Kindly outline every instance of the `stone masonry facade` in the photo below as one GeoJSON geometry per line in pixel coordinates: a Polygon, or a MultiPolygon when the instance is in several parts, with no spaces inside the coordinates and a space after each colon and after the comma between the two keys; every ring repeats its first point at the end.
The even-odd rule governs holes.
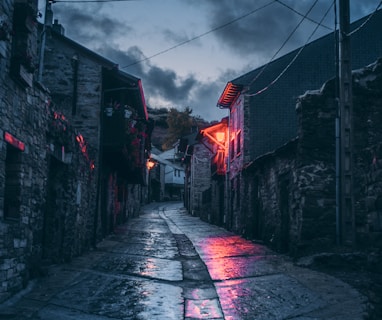
{"type": "Polygon", "coordinates": [[[77,132],[71,124],[62,108],[53,102],[48,90],[36,81],[38,54],[37,1],[18,1],[4,0],[0,7],[1,32],[13,30],[13,34],[8,34],[0,40],[0,163],[0,302],[5,300],[26,286],[28,280],[40,274],[42,264],[66,261],[88,249],[94,240],[94,188],[88,187],[94,184],[95,176],[89,162],[82,151],[85,141],[78,141],[77,132]],[[28,53],[28,62],[22,57],[24,53],[28,53]]]}
{"type": "MultiPolygon", "coordinates": [[[[234,230],[251,238],[261,239],[279,251],[298,255],[310,251],[319,251],[331,248],[336,242],[336,192],[335,169],[335,119],[337,107],[334,97],[335,81],[330,79],[320,90],[308,92],[299,98],[296,109],[298,121],[298,136],[280,148],[258,159],[243,171],[241,189],[242,198],[234,226],[234,230]]],[[[381,199],[381,147],[382,133],[380,125],[382,102],[381,97],[382,61],[379,60],[373,64],[357,71],[353,72],[354,144],[354,175],[356,234],[356,242],[359,247],[382,248],[381,199]]]]}
{"type": "Polygon", "coordinates": [[[210,152],[205,145],[201,144],[195,144],[194,147],[191,163],[190,200],[190,206],[189,211],[194,215],[200,216],[204,221],[209,221],[211,212],[210,204],[211,182],[211,169],[210,152]]]}
{"type": "Polygon", "coordinates": [[[44,67],[41,80],[38,70],[40,29],[37,22],[37,0],[3,0],[0,4],[0,304],[27,286],[29,280],[41,274],[43,265],[68,261],[90,249],[118,223],[127,217],[137,214],[142,200],[143,189],[141,185],[132,184],[122,188],[120,179],[111,179],[115,171],[101,178],[100,153],[100,124],[102,89],[102,73],[105,67],[115,67],[113,63],[66,38],[59,42],[48,29],[47,36],[44,67]],[[101,205],[98,199],[105,200],[101,205]]]}

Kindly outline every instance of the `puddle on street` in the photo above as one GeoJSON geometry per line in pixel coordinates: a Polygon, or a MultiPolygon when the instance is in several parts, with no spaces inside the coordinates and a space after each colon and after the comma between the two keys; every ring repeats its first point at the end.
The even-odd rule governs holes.
{"type": "Polygon", "coordinates": [[[203,254],[206,258],[213,257],[213,258],[226,257],[240,256],[249,255],[257,255],[262,256],[270,253],[269,249],[264,246],[256,244],[250,241],[244,239],[239,236],[228,236],[224,237],[214,237],[204,238],[202,243],[200,245],[202,249],[203,254]]]}
{"type": "Polygon", "coordinates": [[[257,245],[251,242],[236,236],[231,236],[229,237],[213,237],[205,239],[199,244],[201,248],[201,253],[208,268],[210,275],[213,280],[224,280],[255,276],[271,273],[275,271],[274,266],[269,262],[273,259],[273,255],[269,255],[269,251],[263,246],[257,245]]]}
{"type": "Polygon", "coordinates": [[[134,255],[126,255],[116,254],[106,258],[93,268],[97,271],[105,272],[124,275],[139,275],[152,278],[173,281],[180,281],[183,279],[181,262],[172,260],[144,257],[138,257],[134,255]]]}
{"type": "Polygon", "coordinates": [[[68,288],[53,298],[50,304],[46,306],[42,312],[46,313],[53,312],[52,308],[61,308],[72,309],[79,313],[91,313],[96,316],[113,318],[118,319],[139,319],[143,320],[160,319],[172,319],[177,320],[183,318],[184,310],[182,291],[180,287],[154,281],[142,280],[124,279],[102,275],[88,274],[79,282],[68,288]]]}
{"type": "Polygon", "coordinates": [[[186,300],[186,315],[185,313],[186,318],[197,319],[219,319],[224,317],[220,309],[218,299],[213,299],[211,300],[186,300]]]}

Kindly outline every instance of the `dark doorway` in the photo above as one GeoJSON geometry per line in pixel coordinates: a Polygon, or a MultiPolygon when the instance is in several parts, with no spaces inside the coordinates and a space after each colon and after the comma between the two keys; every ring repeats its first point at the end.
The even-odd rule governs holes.
{"type": "Polygon", "coordinates": [[[50,157],[47,185],[47,194],[46,207],[44,215],[43,232],[42,246],[43,248],[42,255],[43,253],[43,259],[48,263],[55,263],[62,262],[64,258],[63,255],[63,249],[65,233],[65,217],[66,213],[64,209],[65,182],[67,178],[65,172],[65,165],[53,157],[50,157]]]}
{"type": "Polygon", "coordinates": [[[5,177],[4,200],[4,214],[5,218],[10,219],[18,219],[20,216],[21,194],[20,174],[21,170],[21,151],[7,144],[6,150],[5,171],[5,177]]]}
{"type": "Polygon", "coordinates": [[[278,246],[280,252],[289,252],[289,231],[290,227],[289,206],[289,179],[286,177],[280,177],[279,189],[280,195],[279,205],[280,215],[281,220],[280,223],[280,242],[278,246]]]}
{"type": "Polygon", "coordinates": [[[253,231],[253,235],[254,239],[263,240],[262,237],[263,237],[262,230],[262,213],[260,201],[259,196],[259,185],[258,178],[256,177],[255,176],[252,182],[252,196],[253,218],[252,225],[253,231]]]}

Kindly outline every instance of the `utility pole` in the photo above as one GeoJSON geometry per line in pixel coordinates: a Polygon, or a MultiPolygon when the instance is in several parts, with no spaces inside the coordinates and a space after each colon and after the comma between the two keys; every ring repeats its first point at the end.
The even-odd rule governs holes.
{"type": "Polygon", "coordinates": [[[351,47],[350,40],[350,7],[349,0],[339,0],[339,89],[340,145],[340,157],[339,161],[340,169],[340,217],[339,221],[340,225],[340,238],[341,244],[348,245],[353,245],[355,242],[355,222],[354,205],[353,182],[353,116],[352,85],[351,47]]]}

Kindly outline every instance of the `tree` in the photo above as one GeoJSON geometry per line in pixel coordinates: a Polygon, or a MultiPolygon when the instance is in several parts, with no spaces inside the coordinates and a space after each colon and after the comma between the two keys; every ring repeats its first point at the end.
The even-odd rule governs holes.
{"type": "Polygon", "coordinates": [[[162,146],[162,149],[165,150],[172,148],[173,144],[181,137],[191,133],[193,124],[193,119],[191,115],[192,113],[192,109],[186,106],[183,111],[180,111],[175,108],[170,109],[167,117],[168,131],[165,141],[162,146]]]}

